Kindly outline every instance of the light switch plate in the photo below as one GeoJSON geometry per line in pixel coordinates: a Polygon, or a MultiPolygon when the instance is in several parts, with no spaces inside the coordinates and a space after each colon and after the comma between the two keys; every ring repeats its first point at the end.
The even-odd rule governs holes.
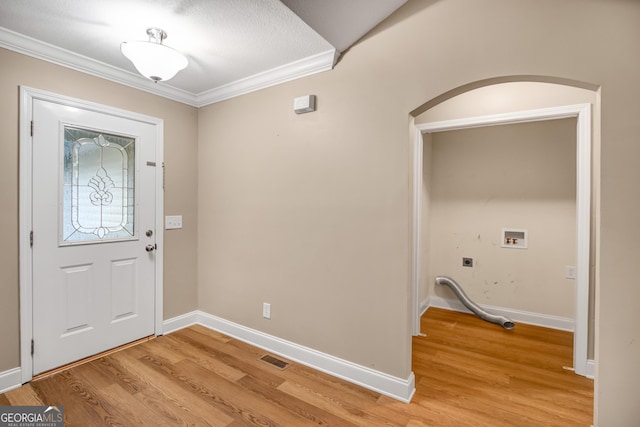
{"type": "Polygon", "coordinates": [[[269,303],[263,303],[263,317],[266,319],[271,319],[271,304],[269,303]]]}
{"type": "Polygon", "coordinates": [[[181,229],[182,227],[182,217],[181,215],[178,215],[174,216],[166,216],[165,219],[165,228],[166,230],[173,229],[181,229]]]}

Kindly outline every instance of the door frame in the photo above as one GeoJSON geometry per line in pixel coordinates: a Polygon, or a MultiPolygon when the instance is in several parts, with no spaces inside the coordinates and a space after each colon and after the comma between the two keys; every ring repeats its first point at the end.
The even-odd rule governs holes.
{"type": "Polygon", "coordinates": [[[421,310],[419,298],[419,288],[422,272],[421,266],[422,196],[423,162],[423,134],[428,133],[488,126],[570,118],[577,118],[576,147],[576,230],[577,234],[576,251],[576,296],[573,362],[575,373],[584,376],[594,376],[587,359],[588,343],[589,275],[591,221],[591,148],[592,144],[591,113],[591,104],[587,103],[539,109],[518,111],[507,113],[433,122],[414,125],[413,152],[413,212],[412,235],[413,240],[412,251],[413,322],[413,335],[419,335],[421,310]]]}
{"type": "Polygon", "coordinates": [[[19,268],[20,278],[19,282],[20,302],[20,360],[21,380],[23,384],[30,381],[33,376],[33,364],[31,352],[31,344],[33,336],[33,281],[32,272],[33,264],[31,242],[33,202],[32,195],[33,172],[32,167],[32,146],[31,125],[33,118],[33,100],[41,100],[59,104],[72,108],[83,109],[150,124],[155,126],[156,143],[155,148],[156,161],[155,178],[155,223],[157,248],[155,252],[155,304],[154,327],[155,335],[162,335],[163,311],[163,269],[164,227],[163,214],[164,198],[163,183],[164,175],[163,141],[164,128],[162,119],[92,102],[69,97],[20,85],[19,151],[19,268]]]}

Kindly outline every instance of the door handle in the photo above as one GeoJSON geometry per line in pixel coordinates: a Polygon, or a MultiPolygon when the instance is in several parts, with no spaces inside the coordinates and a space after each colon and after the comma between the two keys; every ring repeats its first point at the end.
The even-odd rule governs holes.
{"type": "Polygon", "coordinates": [[[151,252],[155,250],[156,249],[156,245],[154,244],[149,244],[147,245],[146,245],[145,249],[147,252],[151,252]]]}

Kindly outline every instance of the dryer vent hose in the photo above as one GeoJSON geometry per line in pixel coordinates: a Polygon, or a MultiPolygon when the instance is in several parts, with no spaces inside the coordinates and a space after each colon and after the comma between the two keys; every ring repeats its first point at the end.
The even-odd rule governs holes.
{"type": "Polygon", "coordinates": [[[482,308],[470,299],[455,280],[445,276],[440,276],[435,279],[436,284],[448,286],[456,295],[467,308],[483,320],[501,325],[504,329],[513,329],[515,326],[514,322],[506,317],[492,314],[482,308]]]}

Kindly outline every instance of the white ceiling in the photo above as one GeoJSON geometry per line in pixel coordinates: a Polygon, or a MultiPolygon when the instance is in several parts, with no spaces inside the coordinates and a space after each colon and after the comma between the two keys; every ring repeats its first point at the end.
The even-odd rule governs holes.
{"type": "Polygon", "coordinates": [[[201,106],[307,75],[332,69],[339,55],[408,0],[18,0],[8,1],[0,2],[0,46],[151,92],[192,105],[201,106]],[[149,26],[162,28],[169,35],[164,43],[185,54],[189,60],[188,67],[171,80],[157,84],[140,76],[132,65],[120,52],[121,41],[147,40],[146,30],[149,26]]]}

